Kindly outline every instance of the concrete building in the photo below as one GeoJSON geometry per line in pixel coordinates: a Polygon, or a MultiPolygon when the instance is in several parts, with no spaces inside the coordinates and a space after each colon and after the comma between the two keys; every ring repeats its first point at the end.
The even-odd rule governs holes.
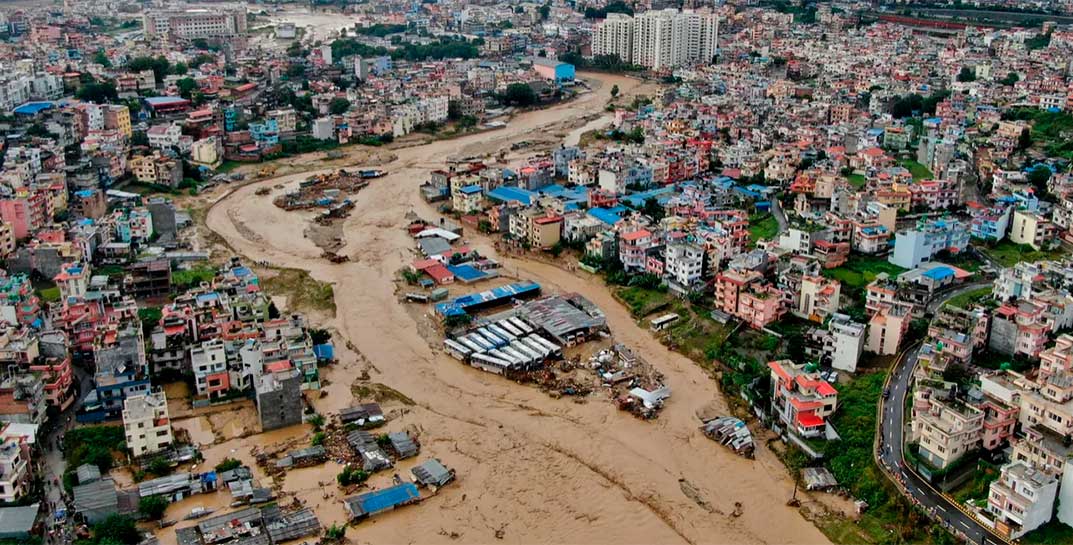
{"type": "Polygon", "coordinates": [[[1027,244],[1038,250],[1049,248],[1058,243],[1058,227],[1046,218],[1038,214],[1023,210],[1018,210],[1014,212],[1009,234],[1010,241],[1019,244],[1027,244]]]}
{"type": "Polygon", "coordinates": [[[618,58],[623,62],[632,62],[634,23],[633,17],[619,13],[609,13],[604,21],[595,27],[592,42],[592,54],[597,57],[610,55],[618,58]]]}
{"type": "Polygon", "coordinates": [[[1012,539],[1016,539],[1050,521],[1052,517],[1058,486],[1058,480],[1054,475],[1034,469],[1024,462],[1016,461],[1002,467],[999,479],[991,483],[988,498],[987,511],[994,517],[996,529],[999,533],[1012,539]]]}
{"type": "Polygon", "coordinates": [[[229,6],[224,8],[176,10],[147,10],[143,16],[143,29],[147,38],[178,38],[182,39],[242,37],[247,33],[247,17],[245,8],[229,6]]]}
{"type": "Polygon", "coordinates": [[[853,321],[847,316],[842,314],[833,314],[830,319],[824,340],[823,349],[824,359],[835,369],[851,372],[855,372],[859,360],[864,348],[866,329],[864,325],[853,321]]]}
{"type": "Polygon", "coordinates": [[[909,324],[912,319],[912,305],[904,303],[895,303],[882,306],[869,318],[868,331],[865,349],[872,353],[883,355],[896,354],[902,339],[908,330],[909,324]]]}
{"type": "Polygon", "coordinates": [[[168,411],[166,395],[162,392],[156,392],[128,397],[125,401],[122,416],[127,446],[135,458],[161,451],[168,447],[174,440],[168,411]]]}
{"type": "Polygon", "coordinates": [[[977,447],[980,443],[984,414],[980,409],[956,400],[949,401],[931,398],[927,410],[919,412],[912,421],[912,436],[918,440],[920,457],[939,470],[948,467],[959,458],[977,447]]]}
{"type": "Polygon", "coordinates": [[[941,251],[961,252],[968,247],[970,239],[970,231],[958,220],[943,219],[925,222],[921,222],[916,228],[899,231],[896,235],[894,250],[888,260],[891,263],[907,269],[913,269],[917,267],[923,262],[930,261],[935,254],[941,251]]]}
{"type": "Polygon", "coordinates": [[[296,369],[264,374],[256,384],[256,401],[262,432],[301,423],[304,406],[304,400],[301,392],[302,376],[296,369]]]}
{"type": "Polygon", "coordinates": [[[819,378],[819,374],[808,372],[803,364],[796,364],[789,360],[768,362],[772,382],[771,403],[772,411],[786,430],[803,438],[817,438],[826,436],[827,418],[833,414],[837,407],[838,392],[830,383],[819,378]]]}
{"type": "Polygon", "coordinates": [[[222,341],[215,339],[190,348],[190,360],[195,379],[196,395],[213,398],[225,395],[230,388],[230,383],[225,346],[222,341]]]}
{"type": "Polygon", "coordinates": [[[0,501],[7,503],[12,503],[22,498],[29,490],[32,475],[30,467],[30,458],[29,445],[17,439],[8,438],[0,442],[0,501]]]}
{"type": "Polygon", "coordinates": [[[709,64],[716,54],[718,34],[718,16],[708,11],[679,11],[675,9],[646,11],[633,17],[621,14],[610,14],[594,31],[592,49],[594,56],[613,55],[622,61],[640,65],[655,70],[666,70],[689,64],[709,64]]]}
{"type": "Polygon", "coordinates": [[[701,281],[705,249],[699,245],[691,243],[674,243],[667,245],[665,255],[665,278],[673,290],[686,292],[690,291],[701,281]]]}
{"type": "Polygon", "coordinates": [[[802,277],[797,306],[794,313],[801,317],[812,321],[823,322],[827,317],[837,313],[840,303],[840,281],[823,277],[806,275],[802,277]]]}

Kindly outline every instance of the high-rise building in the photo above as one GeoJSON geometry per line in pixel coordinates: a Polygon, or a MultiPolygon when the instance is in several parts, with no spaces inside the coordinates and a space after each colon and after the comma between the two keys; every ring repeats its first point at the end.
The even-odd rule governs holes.
{"type": "Polygon", "coordinates": [[[157,10],[146,11],[142,18],[146,38],[167,37],[186,39],[207,38],[228,38],[245,36],[247,31],[247,18],[245,9],[241,7],[230,7],[221,9],[157,10]]]}
{"type": "Polygon", "coordinates": [[[610,13],[603,22],[596,27],[592,44],[592,52],[594,56],[614,55],[624,62],[632,62],[633,46],[633,35],[634,21],[631,16],[618,13],[610,13]]]}
{"type": "Polygon", "coordinates": [[[679,11],[672,8],[645,12],[633,17],[622,14],[611,14],[597,27],[593,38],[592,51],[594,56],[615,55],[625,62],[630,62],[655,70],[668,69],[684,65],[710,62],[716,54],[718,30],[718,16],[708,11],[679,11]]]}

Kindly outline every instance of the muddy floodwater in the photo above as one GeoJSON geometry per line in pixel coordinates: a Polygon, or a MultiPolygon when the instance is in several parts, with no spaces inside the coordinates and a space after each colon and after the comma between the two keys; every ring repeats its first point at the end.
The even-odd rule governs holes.
{"type": "MultiPolygon", "coordinates": [[[[333,283],[338,315],[325,325],[337,330],[336,346],[351,342],[355,351],[340,354],[340,365],[325,372],[329,394],[312,402],[326,414],[355,402],[348,387],[360,372],[368,372],[370,381],[396,390],[415,404],[388,403],[392,418],[385,430],[410,429],[423,444],[419,460],[435,456],[457,471],[458,481],[420,504],[374,518],[347,532],[360,543],[789,543],[827,544],[827,539],[787,503],[794,487],[783,465],[762,445],[754,461],[740,458],[703,437],[696,414],[727,410],[716,383],[688,359],[663,347],[614,300],[599,278],[538,262],[497,256],[490,241],[466,232],[471,244],[502,262],[510,276],[537,281],[547,293],[580,292],[605,311],[613,335],[661,371],[674,394],[657,420],[644,422],[616,409],[604,399],[553,399],[539,391],[463,365],[442,353],[421,332],[423,314],[404,308],[395,295],[394,273],[414,258],[413,241],[404,230],[408,211],[433,220],[436,212],[419,198],[418,186],[450,158],[492,153],[539,134],[567,134],[589,122],[588,128],[603,127],[609,120],[601,115],[613,84],[626,96],[655,89],[627,77],[585,74],[596,90],[553,108],[515,116],[504,129],[395,150],[397,159],[380,167],[390,172],[357,195],[355,210],[342,226],[346,245],[338,251],[351,261],[336,265],[319,258],[321,250],[303,236],[308,215],[283,212],[256,191],[302,180],[306,174],[261,181],[221,195],[206,217],[208,226],[248,259],[309,271],[314,279],[333,283]]],[[[333,481],[339,467],[332,463],[287,474],[281,488],[314,508],[325,525],[342,520],[341,493],[333,481]]],[[[215,463],[230,452],[247,462],[252,444],[280,440],[253,435],[209,447],[205,464],[215,463]]],[[[392,471],[374,475],[371,486],[388,485],[392,471]]],[[[403,464],[394,471],[406,476],[411,464],[403,464]]]]}

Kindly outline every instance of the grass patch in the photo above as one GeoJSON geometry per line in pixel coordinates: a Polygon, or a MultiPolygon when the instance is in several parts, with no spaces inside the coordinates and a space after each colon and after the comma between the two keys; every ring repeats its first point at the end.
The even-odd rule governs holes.
{"type": "Polygon", "coordinates": [[[296,269],[279,269],[276,275],[262,280],[263,287],[270,293],[287,297],[287,304],[292,310],[309,309],[320,311],[329,311],[334,315],[336,308],[333,288],[331,284],[315,280],[309,276],[308,272],[296,269]]]}
{"type": "Polygon", "coordinates": [[[172,288],[179,292],[184,292],[189,289],[197,286],[204,282],[210,282],[216,277],[216,270],[211,267],[200,266],[185,270],[177,270],[172,273],[172,288]]]}
{"type": "Polygon", "coordinates": [[[861,289],[870,283],[881,273],[886,273],[893,278],[907,270],[891,263],[889,263],[884,257],[853,255],[843,266],[823,271],[825,276],[836,279],[851,288],[861,289]]]}
{"type": "Polygon", "coordinates": [[[1007,240],[1003,240],[994,245],[979,248],[990,257],[1005,267],[1011,267],[1019,262],[1026,261],[1030,262],[1061,259],[1069,255],[1061,247],[1051,250],[1036,250],[1026,244],[1019,245],[1007,240]]]}
{"type": "Polygon", "coordinates": [[[933,179],[933,173],[924,165],[914,160],[907,158],[903,158],[898,161],[899,165],[909,170],[914,180],[915,181],[933,179]]]}
{"type": "Polygon", "coordinates": [[[978,460],[975,474],[972,478],[952,491],[951,494],[959,503],[964,503],[970,501],[985,500],[988,496],[991,482],[997,480],[1000,474],[998,467],[984,460],[978,460]]]}
{"type": "Polygon", "coordinates": [[[666,292],[658,289],[652,289],[636,286],[622,287],[616,291],[616,295],[625,303],[634,317],[639,319],[665,307],[671,302],[672,296],[666,292]]]}
{"type": "Polygon", "coordinates": [[[749,224],[750,240],[752,245],[761,240],[766,240],[774,238],[778,233],[778,223],[775,217],[769,213],[754,214],[749,219],[749,224]]]}
{"type": "Polygon", "coordinates": [[[848,182],[854,187],[859,189],[866,185],[867,181],[864,175],[858,174],[851,174],[846,177],[848,182]]]}
{"type": "Polygon", "coordinates": [[[41,289],[39,292],[39,296],[42,302],[49,303],[58,302],[61,297],[61,292],[59,287],[54,286],[47,288],[41,289]]]}
{"type": "Polygon", "coordinates": [[[967,308],[988,298],[991,294],[993,290],[993,286],[987,286],[960,294],[950,299],[945,305],[960,308],[967,308]]]}
{"type": "Polygon", "coordinates": [[[229,173],[246,163],[230,160],[225,160],[216,170],[217,173],[229,173]]]}

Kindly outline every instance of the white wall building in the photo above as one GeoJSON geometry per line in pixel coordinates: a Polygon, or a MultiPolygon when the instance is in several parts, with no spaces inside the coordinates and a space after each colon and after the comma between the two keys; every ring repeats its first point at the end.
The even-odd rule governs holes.
{"type": "Polygon", "coordinates": [[[1009,536],[1014,539],[1047,523],[1051,518],[1058,486],[1058,479],[1050,474],[1033,469],[1024,462],[1018,461],[1002,466],[1000,478],[990,484],[987,510],[997,519],[995,523],[1009,525],[1009,536]]]}
{"type": "Polygon", "coordinates": [[[709,64],[716,54],[718,31],[718,15],[707,11],[680,11],[673,9],[647,11],[634,17],[621,14],[611,14],[596,27],[593,37],[592,50],[594,56],[614,55],[624,62],[630,62],[655,70],[669,69],[689,64],[709,64]]]}
{"type": "Polygon", "coordinates": [[[125,401],[122,416],[127,445],[135,458],[161,451],[173,442],[173,437],[167,405],[167,400],[164,392],[158,392],[128,397],[125,401]]]}
{"type": "Polygon", "coordinates": [[[676,243],[667,245],[665,256],[665,275],[667,279],[672,281],[686,290],[701,280],[703,264],[704,250],[700,245],[686,243],[676,243]]]}

